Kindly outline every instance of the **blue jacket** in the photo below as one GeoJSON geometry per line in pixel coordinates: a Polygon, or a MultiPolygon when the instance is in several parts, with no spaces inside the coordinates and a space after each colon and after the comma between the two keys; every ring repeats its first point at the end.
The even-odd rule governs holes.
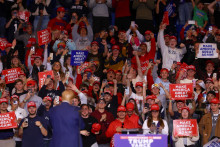
{"type": "Polygon", "coordinates": [[[84,123],[78,111],[79,111],[79,108],[72,106],[66,102],[62,102],[61,105],[59,105],[49,110],[49,119],[53,130],[53,134],[52,139],[50,143],[50,147],[82,147],[82,143],[79,131],[83,129],[84,129],[84,123]]]}

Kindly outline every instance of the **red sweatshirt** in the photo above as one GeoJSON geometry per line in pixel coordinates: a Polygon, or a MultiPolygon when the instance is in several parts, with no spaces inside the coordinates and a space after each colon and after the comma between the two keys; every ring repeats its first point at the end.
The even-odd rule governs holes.
{"type": "Polygon", "coordinates": [[[130,0],[112,0],[112,7],[115,8],[115,17],[117,18],[122,17],[126,17],[131,16],[130,9],[130,0]]]}

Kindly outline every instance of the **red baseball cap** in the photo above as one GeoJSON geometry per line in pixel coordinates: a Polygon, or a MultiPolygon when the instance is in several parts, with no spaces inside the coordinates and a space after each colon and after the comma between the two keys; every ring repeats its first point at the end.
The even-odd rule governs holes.
{"type": "Polygon", "coordinates": [[[7,43],[5,48],[12,47],[12,44],[11,43],[7,43]]]}
{"type": "Polygon", "coordinates": [[[212,104],[219,104],[220,103],[219,99],[215,98],[214,98],[209,102],[212,104]]]}
{"type": "Polygon", "coordinates": [[[214,62],[210,61],[212,60],[207,60],[206,63],[206,65],[210,63],[214,66],[214,62]]]}
{"type": "Polygon", "coordinates": [[[31,47],[31,46],[36,44],[36,39],[34,38],[30,38],[28,41],[28,45],[27,43],[26,47],[31,47]]]}
{"type": "Polygon", "coordinates": [[[11,99],[15,98],[19,99],[19,96],[17,95],[13,95],[12,94],[11,99]]]}
{"type": "Polygon", "coordinates": [[[182,107],[181,110],[182,111],[184,109],[186,109],[189,113],[190,111],[189,107],[185,106],[186,107],[182,107]]]}
{"type": "Polygon", "coordinates": [[[177,42],[177,38],[174,36],[170,36],[170,39],[175,39],[177,42]]]}
{"type": "Polygon", "coordinates": [[[89,68],[87,68],[83,71],[85,72],[83,73],[88,72],[92,73],[92,70],[89,68]]]}
{"type": "Polygon", "coordinates": [[[166,37],[170,37],[169,33],[168,35],[167,33],[165,36],[164,34],[164,39],[166,37]]]}
{"type": "Polygon", "coordinates": [[[94,123],[92,126],[91,132],[94,133],[99,132],[101,129],[101,125],[98,123],[94,123]]]}
{"type": "Polygon", "coordinates": [[[189,65],[188,67],[187,65],[187,70],[192,70],[196,71],[196,69],[194,65],[189,65]]]}
{"type": "Polygon", "coordinates": [[[63,7],[58,7],[57,10],[57,12],[65,12],[65,8],[63,7]]]}
{"type": "Polygon", "coordinates": [[[212,79],[213,78],[207,78],[205,79],[205,83],[208,81],[212,81],[210,82],[214,83],[212,79]]]}
{"type": "Polygon", "coordinates": [[[139,45],[142,46],[143,45],[147,47],[147,44],[144,42],[143,42],[139,45]]]}
{"type": "Polygon", "coordinates": [[[155,110],[158,111],[160,110],[158,109],[160,109],[158,104],[154,104],[152,105],[151,106],[151,111],[155,110]]]}
{"type": "Polygon", "coordinates": [[[35,80],[31,80],[27,82],[27,86],[35,86],[36,82],[35,80]]]}
{"type": "Polygon", "coordinates": [[[126,33],[126,31],[124,30],[119,30],[118,34],[122,33],[126,33]]]}
{"type": "Polygon", "coordinates": [[[155,100],[157,97],[154,95],[149,95],[146,97],[146,102],[148,99],[152,99],[155,100]]]}
{"type": "Polygon", "coordinates": [[[97,41],[93,41],[92,43],[91,41],[91,46],[95,44],[95,45],[99,46],[99,43],[97,41]]]}
{"type": "Polygon", "coordinates": [[[167,71],[165,72],[169,73],[169,70],[166,68],[162,68],[160,71],[160,73],[164,71],[167,71]]]}
{"type": "Polygon", "coordinates": [[[27,106],[28,108],[31,107],[36,107],[36,103],[32,101],[28,102],[27,106]]]}
{"type": "Polygon", "coordinates": [[[150,30],[146,30],[148,31],[145,31],[145,35],[150,35],[152,32],[150,30]]]}
{"type": "Polygon", "coordinates": [[[47,99],[47,100],[52,102],[52,98],[48,96],[47,96],[42,99],[47,99]]]}
{"type": "Polygon", "coordinates": [[[134,104],[130,102],[126,104],[126,108],[129,112],[129,110],[132,111],[134,110],[134,104]]]}
{"type": "Polygon", "coordinates": [[[114,82],[110,81],[109,80],[108,85],[114,85],[114,82]]]}
{"type": "Polygon", "coordinates": [[[121,105],[121,107],[120,105],[117,109],[117,112],[122,112],[120,111],[125,112],[126,112],[126,108],[125,107],[121,105]]]}
{"type": "Polygon", "coordinates": [[[100,82],[96,81],[93,83],[93,87],[96,83],[97,84],[100,86],[100,82]]]}
{"type": "Polygon", "coordinates": [[[113,45],[112,48],[113,51],[115,49],[120,50],[120,47],[117,45],[113,45]]]}
{"type": "Polygon", "coordinates": [[[113,71],[114,73],[116,72],[112,69],[108,69],[107,72],[107,73],[113,71]]]}
{"type": "Polygon", "coordinates": [[[0,98],[0,104],[5,103],[9,104],[8,103],[8,100],[5,98],[0,98]]]}
{"type": "Polygon", "coordinates": [[[116,70],[115,73],[117,74],[118,73],[122,74],[122,71],[120,70],[116,70]]]}
{"type": "Polygon", "coordinates": [[[63,42],[61,42],[57,44],[57,48],[65,48],[66,46],[67,45],[63,42]]]}
{"type": "Polygon", "coordinates": [[[104,93],[104,94],[108,94],[112,96],[112,93],[108,90],[107,89],[104,93]]]}
{"type": "Polygon", "coordinates": [[[143,82],[137,82],[135,85],[135,87],[139,86],[143,87],[143,82]]]}

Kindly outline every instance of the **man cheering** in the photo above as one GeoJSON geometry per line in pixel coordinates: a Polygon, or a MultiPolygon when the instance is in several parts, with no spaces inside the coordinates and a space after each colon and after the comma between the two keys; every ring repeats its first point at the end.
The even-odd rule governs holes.
{"type": "Polygon", "coordinates": [[[72,100],[75,96],[73,91],[71,90],[65,90],[62,94],[62,103],[59,105],[51,109],[49,113],[49,119],[53,130],[53,134],[52,139],[50,145],[52,147],[71,147],[75,146],[78,147],[82,147],[82,144],[80,134],[80,130],[84,130],[84,123],[80,115],[79,114],[79,108],[74,106],[72,106],[72,100]]]}

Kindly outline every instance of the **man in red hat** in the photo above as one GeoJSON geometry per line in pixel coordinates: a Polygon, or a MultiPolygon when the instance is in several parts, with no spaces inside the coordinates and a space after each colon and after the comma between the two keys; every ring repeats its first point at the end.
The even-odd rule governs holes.
{"type": "Polygon", "coordinates": [[[22,135],[22,147],[28,147],[33,146],[33,143],[36,146],[42,146],[44,145],[43,138],[45,135],[46,137],[48,133],[47,130],[47,126],[45,120],[37,115],[37,109],[36,104],[32,101],[30,101],[27,105],[27,107],[29,114],[27,118],[22,119],[19,125],[19,135],[22,135]]]}
{"type": "Polygon", "coordinates": [[[149,54],[147,55],[152,57],[150,57],[150,59],[154,59],[155,54],[156,50],[156,43],[154,35],[154,33],[149,30],[148,30],[146,32],[145,30],[145,35],[144,39],[145,37],[145,42],[147,46],[147,52],[145,52],[149,54]],[[153,54],[154,52],[154,56],[150,54],[152,53],[153,54]]]}
{"type": "Polygon", "coordinates": [[[62,27],[63,30],[65,28],[67,24],[63,19],[64,15],[65,17],[65,12],[66,12],[64,7],[58,7],[57,10],[57,16],[49,21],[48,24],[48,28],[52,30],[54,30],[55,29],[57,25],[62,27]]]}
{"type": "MultiPolygon", "coordinates": [[[[15,146],[15,142],[13,138],[14,134],[13,129],[2,129],[4,130],[0,130],[0,143],[2,147],[4,146],[5,147],[10,147],[14,146],[13,147],[15,146]]],[[[5,98],[0,98],[0,114],[6,113],[8,112],[7,107],[8,109],[8,100],[5,98]]]]}
{"type": "Polygon", "coordinates": [[[182,77],[184,72],[180,72],[178,79],[177,78],[176,83],[191,83],[196,82],[197,79],[195,79],[196,69],[194,65],[191,65],[187,66],[187,75],[185,79],[181,80],[180,80],[182,77]]]}
{"type": "Polygon", "coordinates": [[[95,117],[90,116],[89,111],[89,106],[85,104],[82,105],[81,106],[81,116],[83,119],[85,125],[85,129],[80,131],[80,133],[82,137],[83,147],[87,147],[98,146],[96,139],[96,135],[100,134],[101,124],[100,127],[96,129],[97,125],[92,125],[98,123],[98,122],[95,117]]]}
{"type": "MultiPolygon", "coordinates": [[[[126,108],[123,106],[119,106],[117,109],[117,114],[118,118],[110,124],[106,132],[106,136],[109,137],[111,137],[112,138],[116,133],[121,134],[122,130],[135,128],[135,126],[130,120],[126,119],[126,108]]],[[[111,143],[113,146],[112,142],[111,143]]]]}
{"type": "Polygon", "coordinates": [[[101,126],[101,134],[98,134],[96,137],[97,141],[100,146],[109,146],[110,140],[110,138],[107,138],[105,134],[105,133],[107,130],[110,123],[115,119],[113,115],[111,114],[113,113],[111,113],[106,110],[105,111],[106,103],[106,102],[104,98],[100,98],[97,103],[97,108],[92,114],[91,112],[91,116],[92,116],[98,120],[98,122],[101,126]]]}
{"type": "Polygon", "coordinates": [[[134,124],[134,128],[141,128],[141,127],[139,123],[139,117],[136,113],[135,115],[134,108],[134,104],[130,102],[126,104],[126,111],[127,109],[126,119],[127,119],[133,123],[134,124]]]}
{"type": "Polygon", "coordinates": [[[166,24],[162,24],[160,27],[160,30],[158,36],[159,37],[158,40],[159,40],[158,43],[161,48],[161,53],[163,58],[163,62],[161,63],[163,63],[162,67],[167,69],[170,70],[173,63],[173,61],[177,61],[177,62],[181,61],[181,60],[183,56],[186,52],[186,48],[184,44],[180,44],[180,49],[178,49],[176,48],[177,42],[177,38],[174,36],[170,36],[169,45],[170,46],[166,46],[165,44],[164,37],[164,31],[166,27],[166,24]]]}
{"type": "Polygon", "coordinates": [[[116,75],[114,70],[112,69],[108,69],[107,72],[107,80],[109,81],[113,81],[113,78],[114,80],[116,75]]]}
{"type": "Polygon", "coordinates": [[[29,93],[21,95],[19,99],[20,105],[20,107],[25,109],[28,113],[27,103],[31,101],[35,102],[37,108],[41,105],[42,101],[42,97],[41,99],[40,97],[36,95],[37,88],[37,84],[36,81],[32,80],[31,80],[27,82],[27,86],[28,92],[29,93]]]}
{"type": "Polygon", "coordinates": [[[214,98],[210,101],[211,107],[211,113],[208,113],[203,116],[199,123],[199,131],[202,137],[202,143],[203,145],[210,141],[211,140],[216,137],[219,138],[220,136],[220,113],[219,106],[220,102],[219,99],[215,98],[214,98]]]}

